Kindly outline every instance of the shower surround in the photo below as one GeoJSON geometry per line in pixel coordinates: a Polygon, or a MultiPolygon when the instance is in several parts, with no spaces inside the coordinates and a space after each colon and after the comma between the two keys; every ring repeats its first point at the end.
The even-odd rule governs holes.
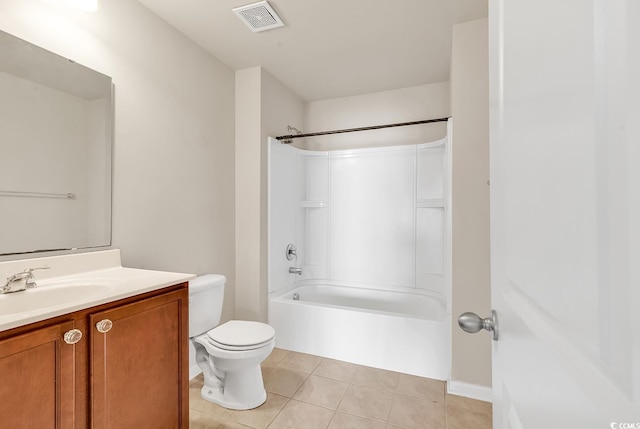
{"type": "Polygon", "coordinates": [[[425,144],[323,152],[303,150],[269,139],[269,323],[276,328],[277,347],[433,378],[446,379],[449,372],[450,256],[449,138],[425,144]],[[288,261],[286,253],[287,244],[295,244],[296,257],[288,261]],[[301,274],[291,274],[288,268],[301,268],[301,274]]]}

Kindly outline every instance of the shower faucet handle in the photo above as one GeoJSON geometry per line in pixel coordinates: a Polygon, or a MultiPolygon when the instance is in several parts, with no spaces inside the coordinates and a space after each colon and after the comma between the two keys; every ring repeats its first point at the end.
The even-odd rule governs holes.
{"type": "Polygon", "coordinates": [[[286,253],[285,253],[287,260],[291,261],[292,260],[295,258],[297,258],[297,250],[294,244],[288,244],[286,249],[286,253]]]}

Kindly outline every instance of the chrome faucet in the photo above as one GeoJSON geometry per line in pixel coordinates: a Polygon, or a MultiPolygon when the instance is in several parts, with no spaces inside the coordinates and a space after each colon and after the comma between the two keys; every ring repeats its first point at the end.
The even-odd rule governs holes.
{"type": "Polygon", "coordinates": [[[41,270],[50,269],[50,267],[41,267],[37,268],[27,268],[21,272],[13,275],[7,278],[4,286],[0,289],[0,293],[4,294],[9,293],[17,292],[26,290],[28,288],[33,288],[37,287],[33,271],[37,270],[41,270]]]}
{"type": "Polygon", "coordinates": [[[301,275],[302,273],[302,268],[296,267],[290,267],[289,269],[289,273],[294,274],[301,275]]]}

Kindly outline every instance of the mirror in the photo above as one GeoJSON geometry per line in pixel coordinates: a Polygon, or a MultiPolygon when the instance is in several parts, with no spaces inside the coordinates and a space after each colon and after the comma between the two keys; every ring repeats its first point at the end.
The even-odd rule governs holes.
{"type": "Polygon", "coordinates": [[[113,115],[112,82],[111,78],[4,32],[0,31],[0,195],[0,255],[57,250],[107,246],[111,244],[111,178],[113,115]]]}

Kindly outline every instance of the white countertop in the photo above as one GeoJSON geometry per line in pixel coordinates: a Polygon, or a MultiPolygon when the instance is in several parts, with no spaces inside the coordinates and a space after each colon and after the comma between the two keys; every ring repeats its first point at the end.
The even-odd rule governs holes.
{"type": "Polygon", "coordinates": [[[191,274],[128,268],[120,266],[120,250],[108,250],[108,251],[0,262],[0,279],[3,285],[5,278],[29,268],[48,266],[51,269],[34,272],[38,288],[7,294],[0,294],[0,332],[9,329],[144,293],[191,280],[196,276],[191,274]],[[45,304],[33,308],[33,302],[43,301],[43,297],[54,297],[55,299],[44,298],[45,304]]]}

